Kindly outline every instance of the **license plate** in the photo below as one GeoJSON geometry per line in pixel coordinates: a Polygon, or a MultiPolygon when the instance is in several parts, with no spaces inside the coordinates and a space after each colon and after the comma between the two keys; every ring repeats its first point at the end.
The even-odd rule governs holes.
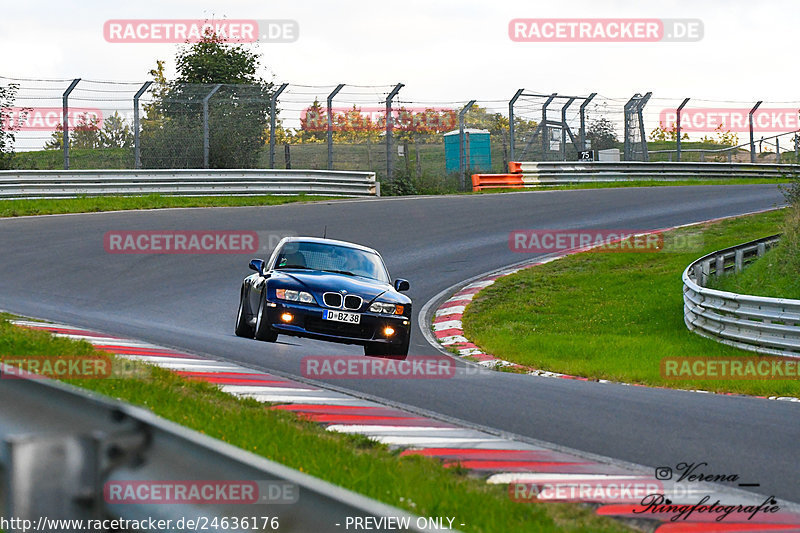
{"type": "Polygon", "coordinates": [[[328,320],[347,323],[354,324],[360,324],[361,314],[342,311],[328,310],[323,310],[323,319],[328,320]]]}

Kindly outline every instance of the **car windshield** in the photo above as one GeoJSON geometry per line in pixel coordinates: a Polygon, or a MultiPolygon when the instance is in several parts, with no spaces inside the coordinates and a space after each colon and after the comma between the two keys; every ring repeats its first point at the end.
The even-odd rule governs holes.
{"type": "Polygon", "coordinates": [[[314,242],[295,242],[285,242],[277,257],[274,268],[279,269],[295,268],[326,271],[364,277],[388,283],[389,279],[385,267],[381,259],[376,253],[348,247],[314,242]]]}

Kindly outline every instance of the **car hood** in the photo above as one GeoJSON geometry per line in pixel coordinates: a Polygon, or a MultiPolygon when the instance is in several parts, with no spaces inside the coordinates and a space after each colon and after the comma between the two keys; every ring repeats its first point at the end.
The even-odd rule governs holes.
{"type": "Polygon", "coordinates": [[[363,298],[367,303],[380,296],[385,294],[384,300],[400,303],[407,303],[411,300],[396,292],[390,284],[361,277],[320,271],[280,270],[282,271],[273,271],[273,279],[287,281],[294,280],[316,296],[320,297],[325,292],[339,292],[344,290],[349,294],[354,294],[363,298]]]}

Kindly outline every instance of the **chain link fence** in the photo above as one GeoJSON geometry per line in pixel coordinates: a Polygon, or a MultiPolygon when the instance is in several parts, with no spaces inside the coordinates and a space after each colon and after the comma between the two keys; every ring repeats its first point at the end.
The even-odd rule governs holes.
{"type": "Polygon", "coordinates": [[[593,93],[571,95],[523,89],[503,100],[420,101],[403,99],[403,85],[273,85],[188,84],[67,79],[17,79],[0,77],[0,87],[15,88],[14,102],[1,110],[0,128],[15,135],[13,169],[108,168],[279,168],[375,171],[388,193],[443,192],[468,189],[470,173],[506,173],[509,161],[570,161],[588,157],[644,161],[796,162],[798,149],[798,102],[749,102],[684,98],[665,98],[642,91],[628,97],[611,97],[593,93]]]}

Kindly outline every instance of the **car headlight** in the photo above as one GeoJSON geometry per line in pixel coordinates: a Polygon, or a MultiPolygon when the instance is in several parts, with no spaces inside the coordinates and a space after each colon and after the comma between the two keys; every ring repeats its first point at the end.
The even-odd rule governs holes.
{"type": "Polygon", "coordinates": [[[300,291],[287,289],[276,289],[276,298],[289,301],[297,301],[303,303],[314,303],[315,301],[313,297],[310,293],[304,291],[300,291]]]}
{"type": "Polygon", "coordinates": [[[393,314],[402,315],[404,310],[404,306],[389,303],[379,302],[373,302],[370,306],[369,310],[374,313],[378,313],[393,314]]]}

